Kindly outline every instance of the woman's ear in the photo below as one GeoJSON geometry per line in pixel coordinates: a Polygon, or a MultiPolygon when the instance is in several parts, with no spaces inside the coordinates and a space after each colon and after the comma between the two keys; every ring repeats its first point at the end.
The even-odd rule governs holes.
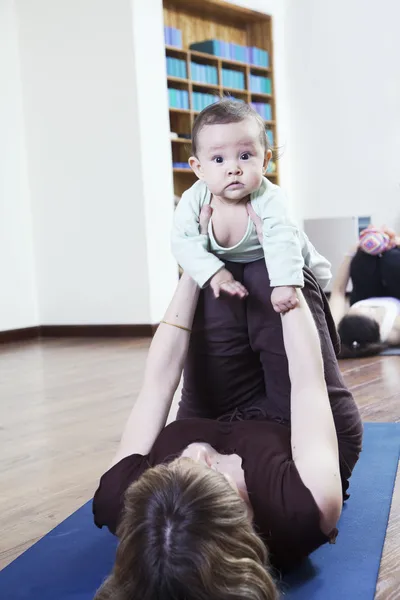
{"type": "Polygon", "coordinates": [[[269,163],[272,157],[272,152],[269,148],[265,153],[263,164],[263,173],[265,174],[267,170],[268,166],[269,163]]]}
{"type": "Polygon", "coordinates": [[[203,179],[203,174],[200,162],[199,161],[196,156],[191,156],[188,161],[191,168],[199,179],[203,179]]]}

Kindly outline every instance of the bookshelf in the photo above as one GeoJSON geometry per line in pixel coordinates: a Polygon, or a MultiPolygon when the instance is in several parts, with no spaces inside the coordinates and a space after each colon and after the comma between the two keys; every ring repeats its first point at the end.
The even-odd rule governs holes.
{"type": "MultiPolygon", "coordinates": [[[[167,82],[170,105],[170,131],[176,134],[171,140],[173,162],[174,194],[179,196],[196,181],[196,177],[186,163],[190,154],[190,134],[195,116],[217,97],[228,96],[250,103],[258,110],[264,119],[267,132],[276,148],[276,112],[274,92],[272,21],[270,16],[220,0],[164,0],[164,26],[179,31],[179,39],[166,40],[167,82]],[[219,47],[212,53],[191,49],[192,45],[206,40],[218,40],[219,47]],[[245,47],[258,49],[257,59],[245,52],[245,47]],[[261,53],[268,54],[268,63],[261,65],[261,57],[261,53]],[[236,49],[231,49],[227,51],[226,43],[236,45],[236,49]]],[[[279,173],[274,157],[267,177],[275,183],[279,183],[279,173]]]]}

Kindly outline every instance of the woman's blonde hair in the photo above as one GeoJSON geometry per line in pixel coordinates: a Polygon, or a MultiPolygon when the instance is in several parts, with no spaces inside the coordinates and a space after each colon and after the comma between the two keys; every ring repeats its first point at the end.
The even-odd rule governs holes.
{"type": "Polygon", "coordinates": [[[221,474],[208,469],[187,458],[179,458],[168,465],[160,465],[146,471],[126,492],[124,513],[117,533],[120,540],[113,570],[95,596],[95,600],[275,600],[279,595],[272,577],[268,570],[268,559],[266,547],[254,531],[248,516],[246,504],[221,474]]]}

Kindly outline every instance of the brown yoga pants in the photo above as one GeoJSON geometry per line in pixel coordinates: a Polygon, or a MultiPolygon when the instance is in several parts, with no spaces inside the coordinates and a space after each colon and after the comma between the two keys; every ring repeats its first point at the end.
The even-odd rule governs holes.
{"type": "MultiPolygon", "coordinates": [[[[287,359],[284,347],[280,315],[274,311],[270,299],[272,291],[264,259],[246,264],[226,263],[226,267],[233,275],[236,280],[242,282],[249,292],[249,296],[244,300],[223,295],[215,299],[209,286],[201,292],[194,320],[188,355],[184,369],[184,382],[177,418],[202,417],[217,419],[224,418],[258,418],[256,413],[262,413],[267,418],[290,426],[290,383],[287,359]]],[[[361,450],[363,429],[359,412],[351,393],[345,386],[336,357],[340,349],[340,343],[326,297],[311,272],[304,268],[305,285],[302,291],[313,315],[320,336],[327,388],[338,437],[342,480],[347,490],[347,481],[358,459],[361,450]]]]}

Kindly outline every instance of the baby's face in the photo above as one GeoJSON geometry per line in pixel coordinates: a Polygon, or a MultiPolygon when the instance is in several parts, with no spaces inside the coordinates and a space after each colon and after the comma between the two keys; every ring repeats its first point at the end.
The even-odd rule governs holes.
{"type": "Polygon", "coordinates": [[[199,156],[190,158],[189,162],[196,175],[205,182],[212,194],[226,201],[237,203],[260,187],[262,181],[263,169],[267,166],[270,156],[270,151],[267,156],[260,139],[260,130],[256,120],[248,118],[237,123],[206,125],[200,130],[197,142],[199,156]]]}

